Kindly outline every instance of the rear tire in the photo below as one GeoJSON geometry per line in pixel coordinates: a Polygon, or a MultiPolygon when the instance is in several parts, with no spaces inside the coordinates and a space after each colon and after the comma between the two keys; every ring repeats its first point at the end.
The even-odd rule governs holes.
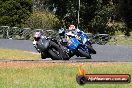
{"type": "Polygon", "coordinates": [[[49,51],[50,56],[51,54],[51,59],[54,60],[61,60],[62,58],[58,55],[56,51],[53,51],[51,48],[49,51]]]}
{"type": "Polygon", "coordinates": [[[63,46],[60,45],[61,51],[61,55],[64,61],[65,60],[69,60],[70,58],[70,56],[66,51],[63,46]]]}
{"type": "Polygon", "coordinates": [[[61,56],[60,55],[61,51],[60,47],[55,43],[56,42],[50,41],[50,47],[48,51],[51,56],[50,56],[52,60],[62,60],[61,56]]]}
{"type": "Polygon", "coordinates": [[[50,46],[51,44],[49,51],[50,56],[51,54],[51,59],[54,60],[69,60],[71,58],[69,56],[63,48],[63,47],[60,46],[55,43],[56,42],[50,41],[50,46]]]}

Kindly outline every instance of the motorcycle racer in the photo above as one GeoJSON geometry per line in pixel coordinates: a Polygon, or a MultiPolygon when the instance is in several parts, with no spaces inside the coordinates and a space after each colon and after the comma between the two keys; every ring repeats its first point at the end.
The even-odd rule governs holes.
{"type": "Polygon", "coordinates": [[[38,50],[37,42],[41,39],[46,38],[45,35],[44,37],[40,31],[36,32],[34,34],[33,46],[35,47],[38,52],[40,52],[39,48],[38,50]]]}
{"type": "Polygon", "coordinates": [[[59,34],[61,38],[61,40],[66,41],[68,41],[69,37],[74,37],[78,39],[79,39],[78,33],[83,33],[83,31],[81,31],[73,25],[70,25],[69,29],[67,31],[66,29],[67,33],[65,32],[64,28],[59,29],[59,34]]]}

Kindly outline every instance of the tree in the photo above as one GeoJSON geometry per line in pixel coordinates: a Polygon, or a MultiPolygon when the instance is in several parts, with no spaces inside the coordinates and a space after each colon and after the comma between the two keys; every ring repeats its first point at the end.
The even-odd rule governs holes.
{"type": "Polygon", "coordinates": [[[98,8],[99,9],[95,12],[96,14],[96,15],[91,21],[91,27],[94,33],[105,33],[114,34],[114,33],[116,30],[113,23],[111,22],[114,20],[115,20],[113,16],[115,15],[115,10],[116,12],[115,8],[116,9],[114,5],[109,3],[109,4],[104,5],[98,8]],[[111,26],[109,24],[110,22],[111,26]]]}
{"type": "Polygon", "coordinates": [[[32,12],[32,0],[1,0],[0,3],[0,25],[15,26],[17,26],[21,24],[29,17],[31,12],[32,12]]]}
{"type": "MultiPolygon", "coordinates": [[[[109,33],[112,34],[119,29],[124,31],[127,35],[129,33],[130,29],[132,29],[132,9],[132,4],[131,6],[132,1],[130,0],[81,0],[80,7],[80,22],[79,26],[80,26],[85,30],[89,32],[109,33]],[[126,28],[126,25],[127,25],[128,28],[126,28]],[[124,21],[126,24],[125,26],[124,21]],[[124,26],[119,26],[122,25],[124,26]],[[123,17],[123,21],[122,19],[123,17]]],[[[62,24],[64,27],[64,25],[68,27],[71,24],[78,25],[77,22],[78,15],[77,13],[79,9],[78,6],[78,1],[80,0],[43,0],[43,3],[42,0],[37,0],[37,2],[41,3],[40,7],[42,11],[43,8],[52,12],[58,17],[62,24]],[[41,6],[42,5],[44,6],[41,6]]]]}
{"type": "MultiPolygon", "coordinates": [[[[49,9],[49,10],[53,11],[56,7],[56,10],[55,15],[59,18],[62,23],[62,25],[69,26],[71,24],[73,24],[77,26],[78,25],[77,22],[78,15],[77,13],[79,8],[78,5],[78,0],[48,0],[46,5],[49,9]]],[[[80,7],[81,11],[80,9],[80,23],[79,25],[85,29],[87,29],[89,25],[89,23],[95,15],[95,11],[97,10],[98,6],[98,0],[81,0],[80,7]]]]}
{"type": "Polygon", "coordinates": [[[59,27],[57,26],[61,26],[59,24],[59,20],[58,20],[56,16],[55,18],[55,15],[49,12],[45,11],[34,11],[32,15],[31,13],[31,15],[25,22],[23,26],[24,27],[28,27],[38,29],[38,28],[41,29],[55,29],[59,27]]]}
{"type": "Polygon", "coordinates": [[[130,35],[129,32],[132,31],[132,1],[130,0],[118,0],[120,1],[119,4],[119,11],[122,16],[123,20],[125,21],[128,28],[125,30],[124,31],[126,35],[130,35]]]}

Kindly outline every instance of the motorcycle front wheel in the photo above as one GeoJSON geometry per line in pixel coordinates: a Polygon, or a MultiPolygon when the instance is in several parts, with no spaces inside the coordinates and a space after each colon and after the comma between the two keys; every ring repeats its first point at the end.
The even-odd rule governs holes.
{"type": "Polygon", "coordinates": [[[48,57],[48,53],[44,52],[41,52],[41,59],[46,59],[48,57]]]}
{"type": "Polygon", "coordinates": [[[42,52],[41,55],[41,59],[46,59],[46,57],[42,52]]]}
{"type": "Polygon", "coordinates": [[[81,57],[86,57],[87,59],[91,59],[91,57],[90,53],[83,50],[81,46],[78,50],[79,53],[81,57]]]}
{"type": "Polygon", "coordinates": [[[86,45],[87,48],[89,49],[90,53],[95,54],[96,54],[96,52],[90,45],[86,45]]]}

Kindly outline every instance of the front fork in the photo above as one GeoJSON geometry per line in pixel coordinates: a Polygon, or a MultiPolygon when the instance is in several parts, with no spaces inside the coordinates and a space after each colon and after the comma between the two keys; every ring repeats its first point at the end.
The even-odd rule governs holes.
{"type": "Polygon", "coordinates": [[[85,44],[81,46],[81,49],[86,52],[89,52],[89,50],[85,44]]]}

